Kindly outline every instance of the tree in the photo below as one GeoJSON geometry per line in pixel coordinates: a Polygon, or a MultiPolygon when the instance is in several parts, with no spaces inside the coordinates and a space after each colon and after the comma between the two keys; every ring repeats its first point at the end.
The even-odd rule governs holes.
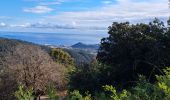
{"type": "Polygon", "coordinates": [[[16,100],[14,95],[13,95],[17,89],[18,85],[16,81],[13,76],[14,75],[9,74],[7,70],[1,69],[0,76],[0,100],[16,100]]]}
{"type": "Polygon", "coordinates": [[[161,75],[162,71],[161,69],[165,68],[165,66],[170,66],[170,34],[169,29],[165,26],[163,22],[155,18],[155,20],[154,21],[149,23],[150,24],[144,24],[142,23],[133,25],[128,22],[123,23],[119,23],[115,22],[108,28],[109,30],[108,35],[109,33],[109,37],[101,39],[101,44],[97,57],[98,61],[109,66],[109,67],[102,68],[101,82],[103,82],[103,84],[111,84],[111,85],[124,87],[128,86],[137,79],[138,74],[141,74],[147,76],[151,82],[154,82],[155,78],[154,76],[156,73],[161,75]]]}
{"type": "Polygon", "coordinates": [[[74,65],[74,61],[72,57],[66,52],[61,49],[57,48],[51,50],[51,55],[55,61],[64,65],[69,66],[71,65],[72,67],[74,65]]]}
{"type": "Polygon", "coordinates": [[[77,49],[63,49],[64,51],[70,54],[70,55],[74,60],[74,65],[77,66],[81,66],[83,64],[90,64],[93,59],[95,59],[96,55],[90,54],[89,53],[89,52],[83,50],[77,49]]]}
{"type": "MultiPolygon", "coordinates": [[[[65,80],[65,76],[64,71],[65,73],[65,67],[61,65],[54,62],[51,58],[48,53],[47,53],[39,47],[38,46],[30,45],[18,45],[13,52],[12,52],[8,54],[10,55],[6,56],[5,69],[5,73],[6,71],[9,76],[10,74],[13,80],[14,78],[16,82],[25,86],[23,87],[28,87],[26,88],[32,87],[36,95],[40,95],[40,94],[45,92],[47,86],[52,83],[55,84],[56,88],[61,89],[64,87],[65,87],[66,82],[65,80]]],[[[9,84],[11,83],[6,83],[9,84]]]]}
{"type": "Polygon", "coordinates": [[[69,74],[69,83],[68,81],[69,86],[69,90],[71,91],[75,90],[79,90],[81,93],[85,94],[87,91],[93,94],[95,94],[95,92],[98,92],[101,86],[99,83],[99,79],[98,76],[99,72],[98,71],[100,70],[98,70],[99,65],[95,60],[89,64],[82,64],[82,66],[78,66],[74,71],[69,74]]]}

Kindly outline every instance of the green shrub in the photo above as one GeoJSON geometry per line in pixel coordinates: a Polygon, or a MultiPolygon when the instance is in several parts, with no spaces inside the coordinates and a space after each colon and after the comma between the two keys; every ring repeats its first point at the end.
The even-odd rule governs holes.
{"type": "Polygon", "coordinates": [[[17,88],[19,89],[15,92],[15,97],[19,100],[31,100],[32,97],[33,99],[33,88],[25,89],[23,85],[21,85],[17,88]]]}
{"type": "Polygon", "coordinates": [[[57,48],[53,49],[52,49],[50,54],[56,62],[60,63],[66,66],[73,66],[74,64],[74,60],[68,53],[61,49],[57,48]]]}
{"type": "Polygon", "coordinates": [[[164,99],[166,100],[170,100],[170,67],[166,69],[164,69],[164,71],[165,75],[161,75],[159,76],[157,75],[156,77],[158,81],[157,85],[163,92],[165,94],[164,99]]]}
{"type": "Polygon", "coordinates": [[[101,93],[96,93],[94,97],[93,96],[94,100],[110,100],[110,97],[103,92],[101,93]]]}
{"type": "Polygon", "coordinates": [[[131,97],[130,95],[129,99],[134,99],[134,100],[138,99],[145,100],[161,100],[163,97],[163,92],[155,85],[148,82],[150,81],[146,80],[147,79],[143,76],[139,76],[139,81],[137,82],[137,86],[136,86],[132,88],[130,94],[131,92],[131,97]]]}
{"type": "MultiPolygon", "coordinates": [[[[139,81],[135,82],[138,84],[136,86],[131,88],[131,89],[128,90],[118,91],[112,86],[107,86],[109,85],[103,86],[105,91],[106,91],[110,92],[109,97],[110,95],[111,100],[170,100],[170,68],[166,68],[168,69],[164,69],[164,73],[166,74],[162,75],[156,75],[157,81],[155,84],[152,84],[148,81],[150,80],[147,80],[145,76],[140,75],[139,77],[139,81]]],[[[102,99],[105,100],[107,99],[102,99]]]]}
{"type": "Polygon", "coordinates": [[[77,90],[81,92],[79,93],[85,94],[86,91],[90,91],[88,92],[94,95],[96,91],[97,92],[100,89],[98,88],[102,88],[101,87],[99,83],[98,72],[98,67],[97,69],[98,65],[97,67],[98,64],[94,65],[96,64],[85,64],[81,66],[80,66],[73,71],[74,72],[69,73],[69,90],[72,91],[77,90]]]}
{"type": "Polygon", "coordinates": [[[81,95],[79,91],[78,90],[74,90],[74,91],[70,93],[70,94],[67,98],[66,100],[93,100],[91,98],[91,94],[86,93],[86,96],[81,95]]]}
{"type": "Polygon", "coordinates": [[[49,86],[47,89],[47,93],[49,100],[58,100],[59,98],[57,94],[57,92],[53,86],[49,86]]]}
{"type": "Polygon", "coordinates": [[[110,96],[112,100],[120,100],[124,99],[128,97],[127,92],[126,90],[121,91],[123,92],[118,93],[116,89],[112,86],[106,85],[107,86],[103,86],[105,91],[109,91],[111,93],[110,96]]]}

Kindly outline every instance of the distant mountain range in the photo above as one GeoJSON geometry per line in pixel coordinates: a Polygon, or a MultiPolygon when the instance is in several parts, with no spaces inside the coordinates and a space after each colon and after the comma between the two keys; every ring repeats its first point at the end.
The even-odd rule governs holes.
{"type": "Polygon", "coordinates": [[[89,49],[98,50],[99,46],[98,44],[86,44],[79,42],[71,46],[72,48],[83,49],[89,49]]]}

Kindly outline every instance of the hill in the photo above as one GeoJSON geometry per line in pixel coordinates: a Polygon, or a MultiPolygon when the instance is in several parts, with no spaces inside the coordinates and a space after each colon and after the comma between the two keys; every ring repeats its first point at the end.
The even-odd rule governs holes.
{"type": "Polygon", "coordinates": [[[95,60],[96,55],[91,54],[88,52],[84,50],[80,49],[66,49],[65,47],[64,51],[68,52],[71,56],[73,59],[74,57],[75,64],[78,66],[82,64],[89,64],[94,58],[95,60]]]}
{"type": "MultiPolygon", "coordinates": [[[[0,38],[0,57],[2,60],[4,56],[5,58],[5,55],[11,52],[13,52],[16,46],[23,44],[31,45],[41,47],[41,49],[47,52],[47,53],[51,53],[50,52],[52,48],[48,46],[40,45],[25,41],[24,41],[13,39],[0,38]]],[[[74,60],[76,65],[80,65],[82,63],[90,63],[95,57],[95,55],[91,54],[84,49],[80,49],[72,48],[73,49],[64,48],[64,51],[68,52],[74,60]]],[[[87,49],[87,46],[86,47],[87,49]]]]}
{"type": "Polygon", "coordinates": [[[98,44],[93,44],[95,45],[91,44],[87,45],[89,44],[85,44],[80,42],[78,43],[77,43],[71,46],[73,48],[86,49],[92,49],[96,50],[100,47],[99,46],[98,44]]]}

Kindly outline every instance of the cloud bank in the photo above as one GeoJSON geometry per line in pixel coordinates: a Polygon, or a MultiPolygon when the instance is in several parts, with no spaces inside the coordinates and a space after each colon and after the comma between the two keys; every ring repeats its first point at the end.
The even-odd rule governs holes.
{"type": "MultiPolygon", "coordinates": [[[[112,2],[115,0],[104,0],[100,2],[103,4],[99,9],[99,7],[95,8],[90,8],[86,10],[82,11],[57,11],[57,9],[53,9],[52,10],[51,5],[58,5],[65,2],[85,2],[82,0],[77,0],[73,1],[69,0],[52,0],[51,2],[46,0],[37,0],[39,6],[34,7],[30,8],[25,8],[23,11],[25,12],[39,14],[45,13],[54,12],[54,14],[43,16],[31,22],[23,22],[22,24],[14,25],[8,25],[14,27],[28,28],[45,29],[49,29],[56,30],[60,29],[65,30],[65,29],[74,30],[102,30],[107,30],[107,27],[111,25],[113,21],[120,22],[129,21],[132,23],[144,22],[148,22],[152,20],[156,17],[161,18],[159,19],[166,20],[170,15],[170,10],[168,4],[168,0],[116,0],[116,2],[112,2]]],[[[3,26],[2,22],[0,26],[3,26]]]]}
{"type": "Polygon", "coordinates": [[[48,13],[52,11],[53,11],[53,9],[46,6],[35,6],[37,7],[27,8],[23,9],[24,12],[36,13],[39,14],[44,13],[48,13]]]}

